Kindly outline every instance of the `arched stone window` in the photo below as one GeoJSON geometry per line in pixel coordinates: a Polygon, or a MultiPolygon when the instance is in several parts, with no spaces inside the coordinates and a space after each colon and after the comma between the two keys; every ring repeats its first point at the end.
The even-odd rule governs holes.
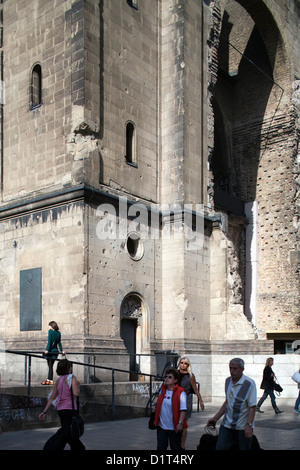
{"type": "Polygon", "coordinates": [[[33,67],[31,72],[30,83],[30,109],[34,109],[42,105],[42,70],[41,65],[37,63],[33,67]]]}
{"type": "Polygon", "coordinates": [[[125,157],[128,164],[133,166],[137,166],[136,155],[136,132],[134,123],[132,121],[128,121],[126,124],[126,153],[125,157]]]}

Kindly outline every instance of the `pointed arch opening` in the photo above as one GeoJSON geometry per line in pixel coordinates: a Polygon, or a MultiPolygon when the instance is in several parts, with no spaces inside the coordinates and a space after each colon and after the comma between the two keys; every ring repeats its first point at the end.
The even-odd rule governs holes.
{"type": "Polygon", "coordinates": [[[130,372],[131,370],[130,379],[133,380],[137,380],[137,373],[142,365],[138,355],[145,351],[148,337],[148,310],[146,302],[140,294],[136,292],[129,293],[131,294],[126,295],[121,304],[120,311],[120,335],[124,342],[124,344],[130,356],[130,372]]]}
{"type": "Polygon", "coordinates": [[[30,108],[31,110],[41,106],[42,104],[42,69],[41,64],[37,63],[36,62],[32,68],[30,76],[30,108]]]}

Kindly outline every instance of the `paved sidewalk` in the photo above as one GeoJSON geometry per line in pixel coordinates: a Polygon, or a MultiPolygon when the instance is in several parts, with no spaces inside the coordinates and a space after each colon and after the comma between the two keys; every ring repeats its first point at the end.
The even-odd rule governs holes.
{"type": "MultiPolygon", "coordinates": [[[[86,424],[82,440],[88,450],[125,450],[129,451],[156,450],[156,431],[148,430],[148,418],[139,418],[86,424]]],[[[255,434],[263,450],[300,450],[300,415],[294,415],[292,406],[280,406],[285,412],[279,415],[275,415],[271,407],[264,406],[264,414],[256,414],[256,421],[255,434]]],[[[56,432],[57,428],[41,428],[39,429],[11,432],[4,432],[0,437],[0,450],[42,450],[47,439],[56,432]]],[[[194,413],[189,421],[189,426],[186,450],[195,451],[199,442],[200,437],[204,432],[204,427],[208,420],[220,408],[208,404],[204,412],[194,413]]]]}

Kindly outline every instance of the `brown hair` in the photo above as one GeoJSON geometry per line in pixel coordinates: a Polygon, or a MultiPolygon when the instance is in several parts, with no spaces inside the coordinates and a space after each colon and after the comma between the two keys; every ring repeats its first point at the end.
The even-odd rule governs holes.
{"type": "Polygon", "coordinates": [[[49,321],[49,326],[53,328],[54,330],[58,331],[59,329],[58,325],[55,321],[51,321],[50,323],[49,321]]]}
{"type": "Polygon", "coordinates": [[[169,368],[171,369],[167,369],[165,372],[165,374],[169,374],[173,375],[174,378],[177,382],[179,378],[179,376],[178,371],[174,368],[169,368]]]}
{"type": "Polygon", "coordinates": [[[56,371],[59,376],[65,375],[69,374],[72,367],[72,363],[66,359],[63,359],[58,362],[56,371]]]}

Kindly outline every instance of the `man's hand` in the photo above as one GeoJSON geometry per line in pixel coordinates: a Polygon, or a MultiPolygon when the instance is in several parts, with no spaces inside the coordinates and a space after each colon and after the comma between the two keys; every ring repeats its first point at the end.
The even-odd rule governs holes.
{"type": "Polygon", "coordinates": [[[247,423],[246,425],[245,432],[245,437],[248,438],[252,438],[253,434],[253,430],[251,426],[247,423]]]}

